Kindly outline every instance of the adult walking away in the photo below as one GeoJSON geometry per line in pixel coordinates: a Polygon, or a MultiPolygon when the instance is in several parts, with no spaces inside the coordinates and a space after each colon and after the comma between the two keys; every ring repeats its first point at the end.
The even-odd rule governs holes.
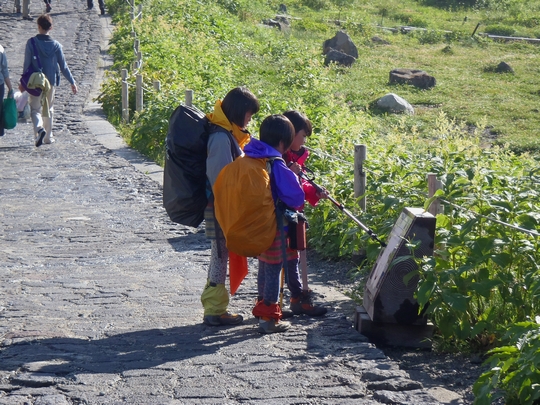
{"type": "Polygon", "coordinates": [[[204,308],[203,323],[213,326],[239,324],[244,320],[240,314],[233,314],[228,311],[229,293],[225,286],[228,258],[229,254],[223,233],[215,217],[213,187],[218,175],[224,166],[243,154],[243,147],[252,139],[246,129],[252,116],[258,112],[260,107],[256,96],[244,87],[238,87],[231,90],[222,101],[218,100],[215,105],[213,113],[207,115],[210,122],[217,126],[217,131],[210,134],[207,146],[207,158],[206,162],[208,205],[205,211],[206,235],[211,241],[211,255],[207,282],[201,297],[201,301],[204,308]]]}
{"type": "MultiPolygon", "coordinates": [[[[104,15],[105,13],[105,7],[104,0],[98,0],[99,7],[100,9],[101,15],[104,15]]],[[[92,10],[94,5],[94,1],[92,0],[87,0],[87,8],[88,10],[92,10]]]]}
{"type": "MultiPolygon", "coordinates": [[[[36,147],[40,147],[43,143],[50,144],[55,141],[52,134],[53,116],[54,110],[53,106],[55,89],[60,83],[60,78],[59,71],[71,83],[71,87],[73,94],[77,93],[78,89],[74,79],[69,69],[65,59],[61,44],[49,36],[53,26],[51,15],[43,14],[37,20],[39,34],[35,36],[34,42],[37,48],[38,54],[42,67],[42,71],[50,83],[51,89],[46,95],[35,96],[29,95],[29,102],[31,110],[31,118],[33,123],[36,147]],[[49,108],[48,114],[44,112],[42,117],[42,108],[41,97],[43,96],[47,97],[49,108]]],[[[23,69],[24,72],[32,63],[36,71],[40,70],[35,56],[31,38],[26,43],[25,55],[23,69]]]]}
{"type": "Polygon", "coordinates": [[[5,91],[5,85],[7,85],[8,91],[8,97],[13,95],[13,90],[9,75],[8,63],[4,48],[0,44],[0,136],[4,136],[4,119],[3,102],[5,91]]]}
{"type": "MultiPolygon", "coordinates": [[[[33,18],[29,13],[30,0],[22,0],[22,19],[27,20],[32,22],[33,18]]],[[[15,0],[15,4],[16,12],[17,14],[21,14],[21,0],[15,0]]]]}

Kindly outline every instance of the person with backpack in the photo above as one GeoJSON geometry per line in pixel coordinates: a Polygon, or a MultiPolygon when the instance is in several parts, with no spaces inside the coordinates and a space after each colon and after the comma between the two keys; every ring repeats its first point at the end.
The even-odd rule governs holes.
{"type": "MultiPolygon", "coordinates": [[[[287,262],[287,269],[288,273],[287,284],[291,294],[290,301],[290,308],[291,312],[288,316],[304,314],[314,317],[326,314],[327,310],[325,307],[314,305],[311,290],[302,287],[299,269],[299,258],[302,265],[302,272],[307,271],[306,249],[298,250],[287,249],[287,256],[291,257],[287,262]]],[[[304,169],[304,165],[309,155],[309,151],[304,146],[307,137],[311,136],[312,130],[312,125],[309,119],[305,115],[298,111],[294,110],[290,110],[283,113],[293,124],[295,131],[295,136],[290,148],[283,156],[286,164],[295,174],[299,175],[304,169]]],[[[325,190],[319,191],[310,183],[306,179],[301,179],[302,188],[305,194],[305,199],[310,205],[315,206],[321,198],[326,198],[327,194],[325,190]]]]}
{"type": "Polygon", "coordinates": [[[245,155],[244,159],[272,159],[270,167],[270,185],[276,208],[277,221],[275,238],[271,246],[258,257],[259,262],[258,283],[258,300],[252,311],[253,315],[259,319],[259,333],[270,333],[283,332],[290,327],[290,322],[282,322],[282,311],[278,302],[280,291],[280,275],[283,263],[282,247],[285,242],[283,222],[283,211],[284,207],[296,210],[303,205],[305,196],[297,176],[286,165],[281,157],[289,148],[293,141],[295,132],[293,124],[283,115],[271,115],[262,122],[260,129],[260,140],[252,139],[244,149],[245,155]],[[279,222],[283,226],[278,226],[279,222]]]}
{"type": "Polygon", "coordinates": [[[33,123],[35,136],[35,146],[39,148],[43,143],[48,144],[54,143],[54,139],[52,134],[53,116],[54,109],[53,108],[55,89],[60,83],[60,71],[71,84],[73,94],[77,93],[78,89],[74,79],[66,62],[61,44],[49,36],[53,26],[52,19],[49,14],[43,14],[37,20],[38,30],[39,34],[29,39],[26,44],[23,71],[25,73],[32,63],[35,72],[41,70],[36,58],[39,58],[43,73],[50,84],[51,89],[45,94],[41,94],[37,97],[30,94],[29,101],[31,109],[31,118],[33,123]],[[48,105],[48,111],[43,111],[43,118],[42,115],[42,97],[45,97],[48,105]]]}
{"type": "Polygon", "coordinates": [[[204,217],[206,224],[206,235],[211,241],[211,254],[207,282],[201,296],[201,300],[204,310],[203,323],[210,326],[229,325],[235,325],[243,322],[243,317],[238,314],[233,314],[228,311],[229,293],[225,286],[229,254],[223,234],[215,215],[214,207],[213,188],[220,171],[227,165],[243,154],[242,150],[250,141],[251,137],[246,128],[250,121],[252,116],[258,112],[260,107],[256,96],[245,87],[237,87],[228,92],[224,99],[216,102],[213,113],[206,115],[210,123],[218,127],[208,136],[206,167],[208,203],[204,213],[204,217]]]}
{"type": "Polygon", "coordinates": [[[13,97],[13,90],[11,82],[9,75],[7,56],[5,54],[4,49],[0,44],[0,136],[4,136],[4,117],[3,104],[5,89],[6,85],[8,89],[8,97],[13,97]]]}

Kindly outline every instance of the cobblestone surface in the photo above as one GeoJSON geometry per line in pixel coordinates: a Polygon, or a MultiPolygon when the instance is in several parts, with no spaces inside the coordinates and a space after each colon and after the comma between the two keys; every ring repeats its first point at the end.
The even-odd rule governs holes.
{"type": "MultiPolygon", "coordinates": [[[[209,257],[209,245],[201,229],[196,230],[171,223],[161,205],[161,185],[137,169],[128,160],[104,146],[90,129],[84,107],[90,100],[101,51],[102,27],[110,23],[108,18],[86,10],[85,0],[56,0],[52,3],[54,24],[52,36],[63,44],[68,63],[80,87],[79,95],[73,96],[65,79],[56,92],[54,133],[57,143],[35,148],[31,125],[23,122],[0,139],[0,346],[0,404],[62,405],[67,404],[374,404],[436,404],[441,402],[351,327],[351,302],[330,288],[314,284],[313,288],[324,296],[330,311],[323,319],[295,318],[291,329],[284,334],[260,335],[250,313],[256,293],[255,266],[231,302],[231,308],[245,316],[245,324],[222,329],[203,326],[200,294],[203,289],[209,257]]],[[[11,12],[12,1],[0,0],[0,43],[6,48],[13,80],[21,75],[25,41],[36,32],[36,22],[25,21],[11,12]]],[[[44,3],[33,1],[30,12],[38,16],[44,3]]]]}

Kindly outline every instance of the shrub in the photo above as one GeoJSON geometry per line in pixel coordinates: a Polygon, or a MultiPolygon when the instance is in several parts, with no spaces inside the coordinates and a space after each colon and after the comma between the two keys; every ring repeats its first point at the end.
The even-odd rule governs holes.
{"type": "Polygon", "coordinates": [[[540,399],[540,316],[536,316],[535,322],[523,322],[512,325],[504,337],[505,345],[489,351],[490,356],[486,362],[491,368],[482,374],[473,387],[473,391],[476,397],[474,405],[490,405],[500,398],[504,398],[507,405],[536,405],[540,399]]]}
{"type": "Polygon", "coordinates": [[[327,0],[304,0],[302,4],[312,9],[317,11],[329,8],[329,4],[327,0]]]}
{"type": "Polygon", "coordinates": [[[488,33],[488,34],[504,36],[511,36],[515,33],[515,29],[511,27],[499,24],[495,24],[493,25],[489,25],[485,27],[484,32],[488,33]]]}

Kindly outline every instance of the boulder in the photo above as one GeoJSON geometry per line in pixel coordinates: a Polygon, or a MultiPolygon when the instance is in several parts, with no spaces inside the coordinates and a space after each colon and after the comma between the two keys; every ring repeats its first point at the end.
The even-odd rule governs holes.
{"type": "Polygon", "coordinates": [[[434,87],[436,84],[436,79],[432,76],[428,75],[425,71],[413,69],[395,69],[390,72],[390,83],[409,84],[422,89],[428,89],[434,87]]]}
{"type": "Polygon", "coordinates": [[[391,113],[405,113],[410,115],[414,115],[414,109],[411,104],[404,99],[397,95],[393,93],[389,93],[379,99],[376,103],[378,107],[391,113]]]}
{"type": "Polygon", "coordinates": [[[507,63],[503,61],[502,63],[501,61],[495,70],[495,71],[499,73],[512,73],[513,75],[514,71],[513,68],[507,63]]]}
{"type": "Polygon", "coordinates": [[[335,50],[351,56],[356,60],[358,57],[358,52],[357,48],[350,37],[343,31],[338,31],[334,37],[325,41],[323,45],[323,54],[327,55],[330,50],[335,50]]]}
{"type": "Polygon", "coordinates": [[[333,62],[348,67],[352,65],[356,60],[354,57],[334,49],[330,49],[326,55],[324,63],[325,67],[326,66],[333,62]]]}
{"type": "Polygon", "coordinates": [[[390,42],[387,41],[377,36],[375,36],[371,38],[371,42],[383,45],[390,45],[390,42]]]}
{"type": "Polygon", "coordinates": [[[277,28],[281,31],[287,32],[290,28],[288,20],[286,18],[282,18],[278,16],[276,19],[268,19],[261,21],[264,25],[277,28]]]}

